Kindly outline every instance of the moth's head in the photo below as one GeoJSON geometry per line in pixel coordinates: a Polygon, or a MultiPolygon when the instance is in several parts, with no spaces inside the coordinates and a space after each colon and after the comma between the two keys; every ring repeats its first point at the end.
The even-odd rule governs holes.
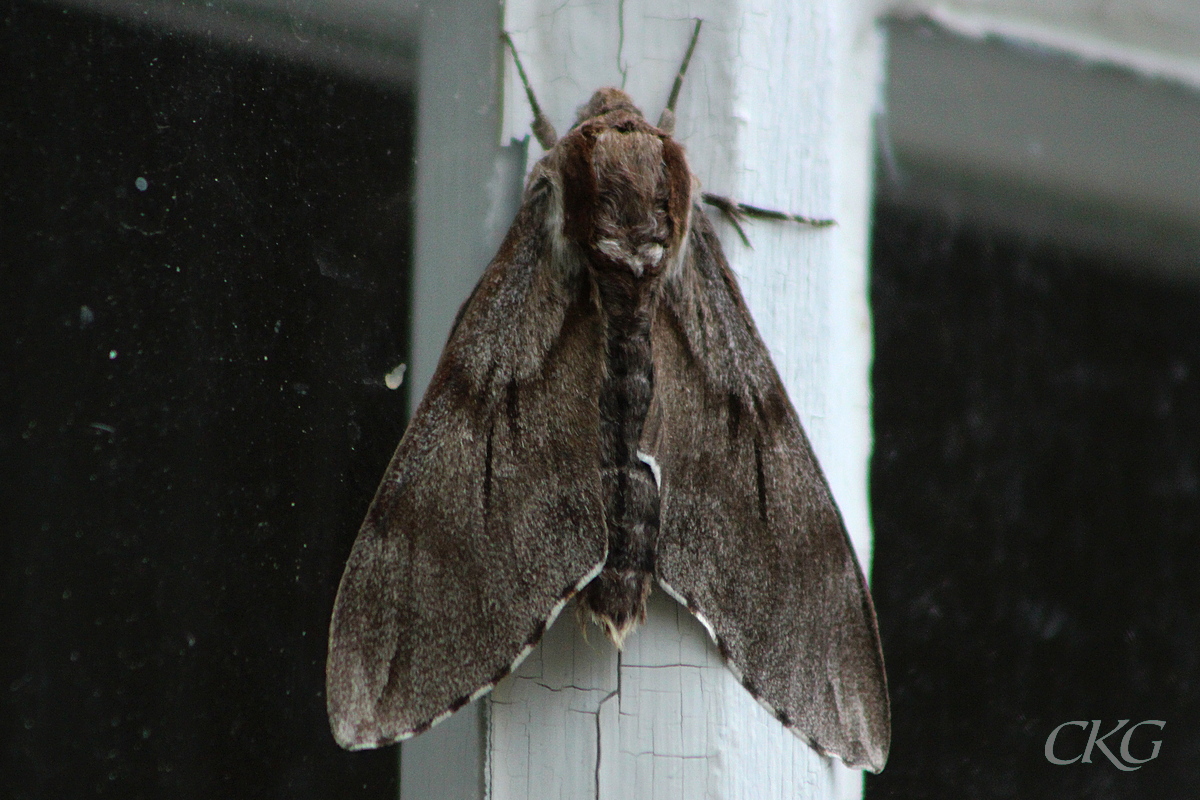
{"type": "Polygon", "coordinates": [[[597,90],[592,96],[589,101],[578,109],[576,122],[573,127],[577,127],[586,122],[614,111],[620,111],[629,112],[639,118],[644,118],[641,112],[626,93],[618,88],[606,87],[597,90]]]}

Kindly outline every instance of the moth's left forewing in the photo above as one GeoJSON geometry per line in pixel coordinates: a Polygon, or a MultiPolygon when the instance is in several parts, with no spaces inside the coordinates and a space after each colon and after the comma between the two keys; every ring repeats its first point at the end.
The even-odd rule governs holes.
{"type": "Polygon", "coordinates": [[[749,691],[788,726],[822,752],[840,757],[848,764],[878,771],[885,764],[890,738],[890,714],[874,610],[839,513],[796,414],[749,315],[710,223],[696,210],[683,264],[668,282],[653,325],[654,399],[643,436],[643,448],[661,467],[661,519],[656,565],[659,582],[693,611],[712,632],[722,654],[749,691]]]}
{"type": "Polygon", "coordinates": [[[549,235],[556,205],[551,186],[533,183],[503,245],[461,310],[430,385],[388,467],[351,552],[333,610],[327,666],[327,702],[332,729],[341,746],[351,749],[379,747],[420,733],[490,689],[529,653],[565,602],[601,570],[606,550],[598,451],[599,394],[603,341],[599,312],[586,282],[555,254],[549,235]]]}

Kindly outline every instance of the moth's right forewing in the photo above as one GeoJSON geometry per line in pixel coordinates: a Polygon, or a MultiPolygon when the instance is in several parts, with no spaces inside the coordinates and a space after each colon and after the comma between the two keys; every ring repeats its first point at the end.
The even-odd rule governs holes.
{"type": "Polygon", "coordinates": [[[710,223],[697,211],[684,270],[667,286],[654,327],[655,400],[643,436],[643,448],[655,458],[663,476],[656,572],[663,586],[684,602],[710,628],[721,651],[749,691],[798,734],[823,753],[840,756],[848,765],[880,770],[886,761],[890,737],[890,713],[875,617],[867,589],[826,481],[740,294],[710,223]]]}
{"type": "Polygon", "coordinates": [[[334,607],[327,670],[327,703],[335,738],[347,749],[381,746],[418,733],[493,686],[534,644],[566,600],[600,570],[606,554],[598,453],[598,398],[604,349],[600,316],[584,276],[556,255],[548,230],[554,199],[549,185],[530,191],[502,247],[462,310],[428,389],[390,463],[350,555],[334,607]]]}

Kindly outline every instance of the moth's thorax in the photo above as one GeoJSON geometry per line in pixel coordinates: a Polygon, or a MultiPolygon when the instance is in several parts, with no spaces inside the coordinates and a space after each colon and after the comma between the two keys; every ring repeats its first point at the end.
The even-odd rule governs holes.
{"type": "Polygon", "coordinates": [[[555,146],[554,158],[562,203],[561,236],[577,248],[599,281],[653,282],[678,260],[687,233],[692,202],[693,180],[681,147],[670,136],[647,122],[624,93],[613,88],[598,91],[582,110],[580,122],[555,146]]]}
{"type": "Polygon", "coordinates": [[[596,177],[598,201],[590,220],[591,226],[587,243],[590,259],[598,273],[615,271],[621,275],[631,274],[635,278],[652,278],[662,273],[672,231],[667,209],[670,189],[662,156],[662,140],[652,134],[608,128],[597,133],[592,151],[592,162],[596,177]]]}

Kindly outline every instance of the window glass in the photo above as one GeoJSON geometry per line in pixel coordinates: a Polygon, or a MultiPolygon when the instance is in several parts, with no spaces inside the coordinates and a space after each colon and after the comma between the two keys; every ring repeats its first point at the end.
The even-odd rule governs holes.
{"type": "Polygon", "coordinates": [[[334,747],[325,717],[323,660],[333,591],[363,512],[405,424],[403,392],[383,389],[386,374],[407,358],[414,105],[411,82],[397,79],[413,62],[409,31],[355,59],[355,31],[263,16],[246,22],[219,10],[203,24],[139,23],[56,5],[10,3],[1,35],[8,69],[2,92],[0,255],[0,404],[0,536],[4,538],[3,735],[0,780],[5,797],[332,797],[353,786],[357,796],[395,796],[396,751],[349,755],[334,747]],[[275,22],[287,33],[268,43],[275,22]]]}

